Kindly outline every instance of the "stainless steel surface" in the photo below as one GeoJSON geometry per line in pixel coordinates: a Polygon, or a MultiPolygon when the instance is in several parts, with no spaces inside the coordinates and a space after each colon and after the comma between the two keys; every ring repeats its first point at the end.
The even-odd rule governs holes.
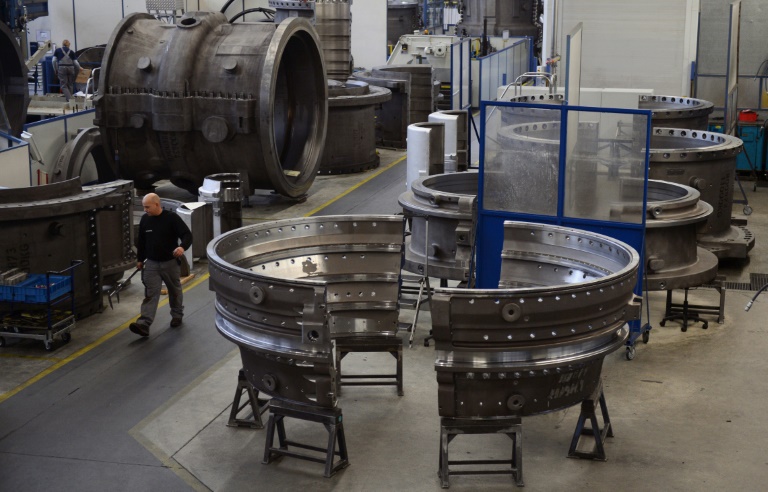
{"type": "Polygon", "coordinates": [[[339,174],[359,172],[379,167],[379,157],[376,151],[376,107],[392,99],[392,93],[389,89],[370,85],[365,82],[350,79],[344,82],[329,80],[329,109],[328,124],[329,128],[319,172],[323,174],[339,174]]]}
{"type": "MultiPolygon", "coordinates": [[[[713,211],[712,205],[700,200],[700,192],[690,187],[665,181],[649,180],[647,195],[645,248],[646,290],[669,290],[693,287],[708,283],[717,276],[718,260],[715,255],[697,245],[697,230],[703,226],[713,211]]],[[[642,186],[642,180],[626,181],[627,186],[642,186]]]]}
{"type": "Polygon", "coordinates": [[[754,246],[754,237],[745,227],[731,226],[731,220],[737,155],[743,151],[743,142],[735,137],[718,133],[694,130],[655,127],[651,135],[651,141],[649,178],[670,181],[692,187],[700,191],[702,200],[713,206],[714,212],[710,215],[706,224],[699,232],[698,240],[700,245],[713,253],[719,258],[746,258],[750,249],[754,246]]]}
{"type": "Polygon", "coordinates": [[[16,267],[32,273],[44,273],[50,270],[60,271],[70,266],[71,260],[81,260],[86,263],[75,271],[74,289],[76,314],[81,317],[96,313],[102,309],[102,286],[121,277],[123,272],[135,265],[136,259],[132,249],[131,206],[132,182],[122,181],[83,188],[77,179],[64,182],[28,188],[0,190],[0,222],[3,232],[0,236],[0,247],[5,253],[0,260],[0,270],[16,267]]]}
{"type": "Polygon", "coordinates": [[[215,237],[235,229],[242,227],[242,203],[243,197],[241,176],[237,173],[224,173],[207,176],[198,191],[200,201],[211,204],[213,211],[213,236],[215,237]]]}
{"type": "Polygon", "coordinates": [[[388,0],[387,15],[387,42],[391,47],[396,45],[401,36],[411,34],[418,30],[421,23],[419,16],[420,6],[418,0],[388,0]]]}
{"type": "Polygon", "coordinates": [[[27,107],[29,103],[29,90],[27,76],[28,71],[15,35],[4,22],[0,22],[0,65],[2,69],[0,73],[0,101],[4,108],[13,136],[19,137],[26,121],[27,107]]]}
{"type": "Polygon", "coordinates": [[[165,24],[146,14],[129,14],[118,24],[106,49],[96,104],[96,123],[101,129],[104,147],[113,167],[117,168],[116,156],[123,178],[134,180],[138,188],[147,188],[155,181],[166,178],[174,184],[195,194],[206,175],[246,170],[251,189],[272,189],[283,195],[296,198],[305,194],[315,179],[325,140],[327,116],[327,87],[322,56],[316,32],[306,19],[289,19],[276,26],[270,23],[229,23],[221,13],[194,12],[185,14],[176,25],[165,24]]]}
{"type": "Polygon", "coordinates": [[[639,254],[622,242],[594,233],[550,225],[507,221],[505,226],[500,289],[483,290],[450,288],[436,288],[432,300],[433,331],[437,352],[435,367],[437,372],[439,413],[444,417],[494,417],[537,414],[571,406],[589,396],[599,381],[603,357],[623,345],[629,335],[625,321],[639,317],[639,306],[632,291],[636,283],[639,264],[639,254]]]}
{"type": "Polygon", "coordinates": [[[652,127],[676,128],[696,130],[707,130],[709,116],[714,110],[714,104],[709,101],[689,97],[656,95],[640,95],[638,109],[652,111],[652,127]]]}
{"type": "Polygon", "coordinates": [[[478,190],[478,172],[463,172],[461,173],[441,174],[420,178],[413,183],[411,190],[401,194],[398,200],[410,222],[411,235],[406,238],[404,270],[424,275],[428,256],[429,276],[437,278],[464,281],[468,280],[473,240],[473,207],[478,190]]]}
{"type": "Polygon", "coordinates": [[[330,407],[336,406],[336,389],[332,350],[332,338],[395,335],[397,328],[400,270],[402,251],[403,219],[393,216],[326,216],[269,222],[242,228],[215,238],[208,246],[210,287],[216,294],[216,326],[220,333],[240,347],[246,376],[256,388],[272,396],[301,403],[330,407]]]}

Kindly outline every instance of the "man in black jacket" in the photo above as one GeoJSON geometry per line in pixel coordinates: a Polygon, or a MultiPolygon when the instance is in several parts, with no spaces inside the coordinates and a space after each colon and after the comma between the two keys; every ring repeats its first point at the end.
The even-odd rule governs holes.
{"type": "Polygon", "coordinates": [[[150,193],[143,198],[142,202],[145,213],[141,218],[137,242],[137,255],[140,260],[136,267],[142,271],[142,281],[145,286],[145,297],[141,306],[141,314],[137,321],[129,326],[131,331],[143,337],[149,336],[149,328],[154,319],[160,298],[162,282],[165,282],[168,292],[172,318],[170,325],[175,328],[181,325],[183,316],[183,294],[180,279],[180,260],[185,250],[189,248],[192,242],[192,235],[188,227],[176,213],[163,209],[158,194],[150,193]]]}

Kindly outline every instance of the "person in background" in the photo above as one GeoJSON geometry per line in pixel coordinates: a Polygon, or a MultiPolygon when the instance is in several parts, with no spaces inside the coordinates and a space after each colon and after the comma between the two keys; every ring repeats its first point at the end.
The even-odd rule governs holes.
{"type": "Polygon", "coordinates": [[[68,103],[74,91],[74,85],[76,77],[80,70],[80,66],[77,61],[77,57],[74,51],[70,49],[70,41],[65,39],[62,43],[62,47],[56,49],[53,56],[53,67],[58,76],[61,89],[68,103]]]}
{"type": "Polygon", "coordinates": [[[155,317],[161,292],[161,286],[164,281],[168,291],[172,318],[169,326],[176,327],[182,325],[183,311],[183,293],[180,280],[180,263],[185,250],[191,246],[193,238],[189,229],[178,214],[163,209],[158,194],[150,193],[143,197],[142,203],[145,212],[140,221],[137,243],[138,269],[142,270],[142,281],[145,287],[145,297],[141,306],[141,313],[137,321],[128,325],[131,331],[143,337],[149,337],[149,329],[155,317]]]}

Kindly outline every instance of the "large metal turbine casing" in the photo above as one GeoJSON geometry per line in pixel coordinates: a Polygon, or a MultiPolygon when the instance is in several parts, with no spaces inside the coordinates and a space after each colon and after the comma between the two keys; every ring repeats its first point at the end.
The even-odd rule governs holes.
{"type": "Polygon", "coordinates": [[[484,20],[488,18],[487,35],[501,36],[505,30],[509,31],[511,36],[537,36],[538,29],[534,24],[534,12],[536,0],[462,0],[463,8],[461,21],[458,27],[463,32],[470,36],[482,36],[484,29],[484,20]]]}
{"type": "Polygon", "coordinates": [[[375,77],[380,76],[387,77],[387,74],[399,80],[410,80],[408,124],[427,122],[430,114],[434,111],[434,88],[431,65],[386,65],[373,68],[372,75],[375,77]]]}
{"type": "Polygon", "coordinates": [[[431,304],[433,325],[437,354],[435,366],[437,372],[439,412],[442,417],[473,417],[484,418],[531,415],[564,408],[582,401],[594,391],[599,381],[604,357],[624,344],[628,336],[626,321],[639,317],[639,303],[632,292],[637,281],[639,256],[635,250],[620,241],[594,233],[545,224],[505,222],[500,289],[480,289],[435,288],[431,304]]]}
{"type": "Polygon", "coordinates": [[[700,191],[702,200],[713,206],[714,212],[710,215],[706,224],[699,232],[698,241],[700,245],[713,253],[719,258],[745,258],[754,245],[754,235],[744,227],[732,226],[731,219],[737,155],[743,151],[743,141],[735,137],[718,133],[693,130],[657,127],[652,130],[651,139],[649,178],[668,181],[690,186],[700,191]]]}
{"type": "MultiPolygon", "coordinates": [[[[487,167],[492,175],[486,178],[486,193],[490,196],[503,196],[508,193],[525,206],[528,212],[547,214],[552,204],[557,202],[558,167],[560,148],[560,129],[561,125],[559,121],[547,121],[543,122],[525,123],[506,126],[499,129],[498,138],[502,150],[499,155],[492,158],[492,165],[487,167]]],[[[599,124],[591,122],[580,122],[578,128],[578,141],[570,165],[578,181],[573,183],[573,193],[581,199],[575,204],[580,213],[586,216],[595,206],[596,195],[594,193],[596,174],[597,137],[599,124]]]]}
{"type": "Polygon", "coordinates": [[[419,178],[412,185],[411,190],[400,195],[398,202],[403,207],[404,215],[410,219],[411,236],[406,237],[404,270],[423,275],[427,266],[431,277],[467,281],[471,258],[473,241],[473,209],[478,190],[478,172],[471,172],[441,174],[419,178]]]}
{"type": "Polygon", "coordinates": [[[195,195],[205,176],[219,173],[246,171],[251,189],[272,189],[288,197],[298,197],[305,194],[315,179],[325,140],[327,117],[327,87],[322,55],[315,30],[306,19],[289,19],[276,26],[270,23],[229,23],[221,13],[187,12],[176,25],[165,24],[146,14],[137,13],[125,17],[114,31],[106,50],[96,103],[96,118],[108,156],[124,178],[133,179],[139,188],[147,188],[155,181],[166,178],[195,195]]]}
{"type": "MultiPolygon", "coordinates": [[[[647,194],[645,246],[645,290],[669,290],[693,287],[706,284],[717,276],[718,260],[715,255],[697,245],[697,232],[706,222],[713,210],[712,206],[701,200],[699,191],[687,186],[666,181],[648,180],[647,194]]],[[[622,187],[642,187],[642,180],[637,179],[622,181],[622,187]]],[[[636,207],[625,206],[624,210],[629,211],[636,217],[636,207]]]]}
{"type": "Polygon", "coordinates": [[[4,22],[0,22],[0,63],[2,67],[0,74],[0,100],[5,110],[11,130],[14,136],[19,136],[26,121],[27,110],[29,103],[29,90],[27,76],[28,71],[15,35],[10,30],[4,22]]]}
{"type": "Polygon", "coordinates": [[[401,36],[406,35],[413,34],[415,30],[418,30],[420,25],[419,12],[420,7],[419,0],[388,0],[387,13],[387,44],[395,47],[401,36]]]}
{"type": "Polygon", "coordinates": [[[379,157],[376,151],[375,108],[392,98],[392,92],[388,89],[371,85],[357,80],[348,80],[344,82],[329,80],[329,105],[328,125],[331,130],[327,134],[323,157],[318,171],[322,174],[334,174],[355,173],[379,167],[379,157]]]}
{"type": "Polygon", "coordinates": [[[216,293],[216,327],[222,335],[240,347],[246,377],[258,390],[275,397],[303,404],[327,407],[336,406],[336,389],[332,339],[344,337],[395,336],[397,330],[399,286],[402,251],[403,219],[395,216],[327,216],[285,220],[244,227],[215,238],[208,246],[210,289],[216,293]]]}
{"type": "Polygon", "coordinates": [[[320,40],[325,60],[327,77],[345,79],[351,74],[351,14],[350,7],[353,0],[269,0],[269,7],[275,9],[275,23],[295,17],[305,17],[313,22],[320,40]]]}
{"type": "Polygon", "coordinates": [[[62,270],[70,266],[71,260],[81,260],[85,263],[75,270],[74,292],[76,315],[83,318],[102,309],[102,285],[121,277],[123,272],[135,265],[136,259],[132,249],[131,204],[133,185],[129,180],[82,188],[78,179],[37,187],[0,190],[0,247],[5,253],[0,260],[0,269],[21,268],[31,273],[44,273],[50,270],[62,270]]]}
{"type": "MultiPolygon", "coordinates": [[[[534,108],[517,107],[515,108],[505,108],[501,115],[502,123],[506,125],[513,125],[525,123],[530,123],[552,121],[554,115],[553,111],[545,110],[534,108]]],[[[509,98],[508,102],[544,105],[561,106],[565,104],[564,94],[541,94],[539,95],[520,95],[509,98]]]]}
{"type": "Polygon", "coordinates": [[[353,73],[353,78],[367,83],[372,86],[377,86],[389,89],[392,95],[390,100],[375,107],[375,136],[377,145],[386,147],[407,148],[407,132],[409,116],[411,85],[411,78],[410,74],[379,72],[362,71],[353,73]]]}
{"type": "Polygon", "coordinates": [[[714,111],[714,104],[709,101],[687,97],[656,95],[640,95],[638,109],[652,111],[652,127],[675,128],[697,130],[708,130],[709,115],[714,111]]]}
{"type": "Polygon", "coordinates": [[[83,183],[98,182],[108,183],[117,179],[116,172],[111,165],[104,148],[100,129],[96,127],[90,127],[81,130],[74,139],[69,140],[61,149],[54,164],[50,180],[55,183],[77,178],[83,183]],[[94,168],[88,167],[92,160],[94,168]]]}

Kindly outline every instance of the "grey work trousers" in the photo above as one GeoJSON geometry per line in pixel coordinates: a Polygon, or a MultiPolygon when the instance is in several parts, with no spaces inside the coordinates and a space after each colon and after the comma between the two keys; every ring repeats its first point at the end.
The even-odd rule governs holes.
{"type": "Polygon", "coordinates": [[[168,292],[172,318],[183,318],[183,293],[180,278],[180,268],[177,259],[168,261],[162,262],[147,260],[143,263],[142,276],[142,281],[145,287],[145,297],[141,306],[141,314],[137,322],[146,326],[150,326],[155,318],[161,292],[162,283],[164,282],[168,292]]]}
{"type": "Polygon", "coordinates": [[[76,78],[75,67],[72,65],[58,65],[58,74],[61,90],[65,97],[66,101],[69,101],[72,97],[74,89],[74,85],[76,78]]]}

